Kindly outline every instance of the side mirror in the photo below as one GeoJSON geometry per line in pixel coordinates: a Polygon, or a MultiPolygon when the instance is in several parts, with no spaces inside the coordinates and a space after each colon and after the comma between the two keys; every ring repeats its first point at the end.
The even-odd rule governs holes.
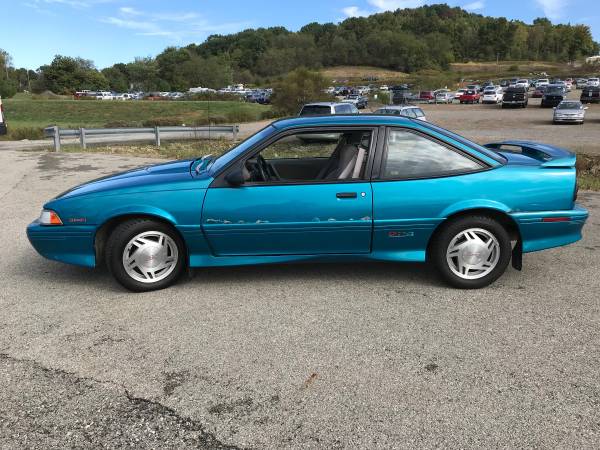
{"type": "Polygon", "coordinates": [[[243,171],[241,168],[237,168],[229,172],[225,177],[225,179],[230,186],[238,187],[244,184],[245,183],[245,179],[243,171]]]}

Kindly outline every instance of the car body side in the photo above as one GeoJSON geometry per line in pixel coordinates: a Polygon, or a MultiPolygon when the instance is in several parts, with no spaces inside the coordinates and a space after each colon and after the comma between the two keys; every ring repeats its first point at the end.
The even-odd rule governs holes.
{"type": "MultiPolygon", "coordinates": [[[[512,237],[525,253],[572,243],[579,240],[588,212],[574,203],[575,183],[574,159],[547,167],[521,155],[507,155],[507,164],[501,163],[476,147],[417,120],[396,117],[364,115],[296,118],[276,122],[225,156],[229,159],[196,174],[193,159],[139,169],[92,182],[73,189],[44,205],[62,218],[64,225],[56,227],[44,226],[35,221],[28,228],[28,237],[38,252],[50,259],[93,268],[100,263],[103,243],[111,229],[121,221],[134,217],[150,217],[172,225],[185,242],[190,267],[235,265],[312,260],[343,260],[368,259],[398,261],[425,261],[432,237],[445,221],[463,214],[482,213],[497,217],[510,229],[512,237]],[[339,127],[369,127],[375,132],[377,143],[368,172],[363,180],[297,184],[283,186],[219,187],[213,181],[238,159],[280,135],[298,130],[325,130],[339,127]],[[354,252],[292,252],[288,254],[268,254],[254,255],[241,249],[238,255],[217,256],[207,232],[216,220],[224,230],[236,226],[225,217],[210,217],[202,214],[207,193],[212,189],[222,210],[240,208],[245,228],[252,227],[252,239],[260,239],[262,231],[285,225],[303,197],[311,204],[324,203],[333,190],[359,190],[370,204],[360,224],[362,233],[370,234],[369,248],[354,252]],[[385,133],[393,127],[423,134],[483,162],[486,169],[464,174],[419,179],[383,180],[378,173],[385,133]],[[261,203],[227,204],[228,193],[241,189],[252,189],[260,193],[261,203]],[[282,192],[296,192],[287,198],[282,192]]],[[[314,230],[316,220],[302,217],[293,224],[296,230],[314,230]]],[[[341,219],[323,217],[320,226],[331,225],[328,221],[341,219]]],[[[301,239],[309,239],[310,233],[300,233],[301,239]]]]}

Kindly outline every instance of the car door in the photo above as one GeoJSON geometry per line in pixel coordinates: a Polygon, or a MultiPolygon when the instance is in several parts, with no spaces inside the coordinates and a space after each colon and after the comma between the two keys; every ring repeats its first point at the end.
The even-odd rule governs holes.
{"type": "Polygon", "coordinates": [[[474,190],[484,182],[485,172],[489,166],[449,145],[415,129],[399,128],[388,128],[382,147],[381,161],[375,164],[379,167],[373,171],[373,217],[374,221],[373,242],[373,253],[378,257],[386,259],[413,261],[423,261],[428,242],[434,229],[443,219],[443,214],[446,208],[474,194],[474,190]]]}
{"type": "Polygon", "coordinates": [[[352,254],[368,253],[371,249],[372,215],[372,198],[371,185],[366,175],[368,164],[376,137],[376,130],[361,130],[369,133],[368,149],[363,157],[364,167],[356,177],[321,179],[315,174],[317,166],[319,174],[328,167],[340,143],[331,139],[331,135],[340,134],[338,129],[301,134],[287,134],[262,148],[251,150],[216,179],[208,190],[204,201],[202,217],[202,227],[213,252],[216,256],[257,255],[297,255],[352,254]],[[258,151],[273,168],[277,156],[290,160],[296,158],[300,164],[298,170],[289,170],[292,161],[278,161],[292,175],[306,169],[305,176],[293,175],[297,179],[275,179],[268,181],[252,180],[235,187],[227,183],[228,172],[246,168],[256,157],[258,151]],[[276,147],[285,138],[297,139],[294,148],[276,147]],[[318,143],[320,134],[325,142],[321,147],[318,143]],[[312,161],[314,169],[309,169],[312,161]]]}

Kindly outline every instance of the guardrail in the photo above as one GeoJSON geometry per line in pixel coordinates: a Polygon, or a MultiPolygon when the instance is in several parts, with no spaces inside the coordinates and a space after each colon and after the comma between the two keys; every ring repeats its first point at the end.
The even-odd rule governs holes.
{"type": "MultiPolygon", "coordinates": [[[[236,140],[239,130],[239,125],[226,125],[222,126],[207,126],[201,127],[171,126],[147,128],[90,128],[68,129],[61,129],[56,126],[44,128],[44,135],[53,139],[54,149],[57,153],[61,148],[61,138],[70,137],[79,137],[80,146],[84,149],[87,148],[87,137],[145,134],[151,134],[156,146],[160,147],[161,143],[161,138],[171,138],[163,135],[167,133],[171,134],[186,133],[192,138],[198,138],[201,134],[208,135],[209,140],[213,135],[224,135],[231,134],[231,139],[236,140]]],[[[110,142],[119,142],[118,139],[111,139],[110,142]]],[[[125,139],[122,141],[127,141],[132,139],[125,139]]]]}

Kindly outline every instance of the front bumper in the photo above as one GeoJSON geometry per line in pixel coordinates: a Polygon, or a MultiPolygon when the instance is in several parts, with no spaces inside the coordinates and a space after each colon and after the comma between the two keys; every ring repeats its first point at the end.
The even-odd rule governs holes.
{"type": "Polygon", "coordinates": [[[523,253],[532,252],[567,245],[576,242],[582,238],[582,229],[589,215],[588,211],[577,203],[572,210],[513,213],[511,215],[518,225],[520,230],[523,248],[523,253]]]}
{"type": "Polygon", "coordinates": [[[49,226],[41,225],[38,221],[34,221],[27,228],[27,235],[30,242],[36,251],[41,255],[48,259],[81,266],[90,267],[95,267],[96,263],[94,240],[95,240],[95,228],[90,226],[49,226]]]}
{"type": "Polygon", "coordinates": [[[553,120],[558,123],[558,122],[565,123],[580,123],[584,122],[584,117],[580,116],[565,117],[555,116],[553,120]]]}

